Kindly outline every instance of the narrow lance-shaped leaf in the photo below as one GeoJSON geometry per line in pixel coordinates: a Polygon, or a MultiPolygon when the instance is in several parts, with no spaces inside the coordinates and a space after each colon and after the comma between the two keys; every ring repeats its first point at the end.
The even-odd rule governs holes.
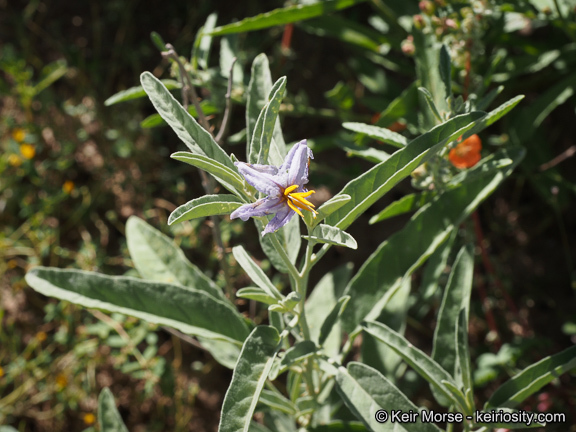
{"type": "MultiPolygon", "coordinates": [[[[470,247],[464,246],[460,251],[456,257],[438,314],[437,324],[435,330],[432,354],[432,358],[454,377],[457,378],[456,369],[457,369],[458,347],[457,343],[458,331],[458,321],[454,318],[458,316],[461,310],[465,311],[465,324],[467,332],[468,312],[473,276],[473,252],[470,247]]],[[[462,386],[462,381],[457,379],[457,383],[462,386]]]]}
{"type": "Polygon", "coordinates": [[[301,4],[275,10],[242,20],[236,23],[230,24],[215,28],[211,35],[222,35],[232,33],[247,32],[304,20],[347,8],[356,4],[366,1],[367,0],[325,0],[325,1],[303,5],[301,4]]]}
{"type": "Polygon", "coordinates": [[[278,332],[275,328],[267,326],[257,326],[245,341],[233,374],[231,383],[225,395],[218,431],[223,432],[249,432],[250,423],[260,395],[278,351],[280,339],[278,332]]]}
{"type": "Polygon", "coordinates": [[[261,288],[270,296],[275,298],[281,300],[283,297],[278,290],[258,265],[252,259],[242,246],[235,246],[232,250],[234,256],[237,261],[255,283],[261,288]]]}
{"type": "Polygon", "coordinates": [[[323,345],[330,333],[334,328],[335,324],[342,314],[345,309],[347,304],[350,299],[350,296],[342,296],[338,301],[326,318],[322,325],[320,329],[319,342],[320,345],[323,345]]]}
{"type": "Polygon", "coordinates": [[[445,97],[447,98],[452,95],[451,82],[451,68],[452,68],[450,55],[448,49],[446,45],[442,45],[440,49],[439,57],[439,68],[440,76],[444,84],[445,88],[445,97]]]}
{"type": "Polygon", "coordinates": [[[471,367],[471,361],[468,342],[468,313],[467,309],[462,308],[458,316],[458,320],[456,325],[457,331],[455,336],[457,349],[456,370],[456,380],[461,383],[461,387],[465,395],[470,415],[474,410],[473,383],[471,367]]]}
{"type": "Polygon", "coordinates": [[[256,287],[247,287],[239,289],[236,293],[236,296],[240,298],[245,298],[257,301],[269,305],[276,304],[278,303],[278,299],[269,295],[267,292],[260,288],[256,287]]]}
{"type": "Polygon", "coordinates": [[[240,199],[235,196],[227,194],[225,195],[220,194],[218,195],[207,195],[190,201],[176,208],[170,215],[168,221],[169,225],[180,222],[197,218],[201,218],[209,216],[230,214],[244,203],[240,199]]]}
{"type": "Polygon", "coordinates": [[[344,246],[353,249],[357,249],[357,241],[348,233],[335,227],[323,224],[319,224],[312,232],[311,235],[303,235],[302,237],[310,241],[313,241],[319,243],[326,243],[339,246],[344,246]]]}
{"type": "Polygon", "coordinates": [[[568,372],[576,367],[576,346],[572,346],[562,352],[546,357],[524,369],[502,385],[495,391],[486,404],[485,408],[488,409],[502,407],[514,407],[536,392],[541,388],[564,373],[568,372]]]}
{"type": "Polygon", "coordinates": [[[399,148],[405,147],[408,143],[407,138],[397,133],[385,128],[361,123],[347,122],[342,125],[345,128],[368,136],[399,148]]]}
{"type": "Polygon", "coordinates": [[[209,173],[216,178],[216,180],[232,193],[244,200],[247,200],[246,194],[244,190],[244,181],[238,172],[208,157],[187,152],[176,152],[170,156],[172,158],[199,168],[209,173]]]}
{"type": "Polygon", "coordinates": [[[369,224],[373,224],[395,216],[403,214],[420,209],[426,204],[430,202],[435,195],[430,191],[424,191],[420,193],[415,193],[406,195],[389,205],[383,210],[369,220],[369,224]]]}
{"type": "MultiPolygon", "coordinates": [[[[392,422],[390,414],[394,409],[406,413],[418,413],[418,408],[392,383],[379,372],[371,367],[355,362],[349,362],[347,369],[340,367],[336,379],[338,392],[348,408],[372,431],[395,432],[399,431],[397,422],[392,422]],[[383,423],[377,422],[375,417],[377,412],[383,409],[389,414],[387,421],[383,423]]],[[[432,423],[423,423],[419,415],[414,422],[406,422],[401,424],[401,429],[410,432],[440,432],[439,428],[432,423]]]]}
{"type": "Polygon", "coordinates": [[[253,64],[252,62],[250,81],[248,86],[246,110],[246,121],[247,145],[246,154],[250,154],[250,148],[253,136],[254,128],[262,109],[268,101],[268,97],[272,88],[272,79],[267,56],[263,52],[254,58],[253,64]]]}
{"type": "Polygon", "coordinates": [[[51,268],[35,267],[26,274],[26,281],[31,287],[42,294],[71,302],[85,307],[102,309],[134,316],[152,323],[173,327],[185,333],[210,338],[227,340],[237,344],[243,342],[248,333],[248,328],[243,318],[231,304],[217,299],[203,291],[165,283],[147,281],[130,277],[118,276],[107,276],[96,273],[77,270],[64,270],[51,268]]]}
{"type": "Polygon", "coordinates": [[[343,206],[352,199],[350,196],[345,194],[339,194],[325,202],[317,209],[318,213],[314,219],[311,212],[305,212],[304,215],[306,225],[312,228],[316,227],[316,226],[334,212],[343,206]]]}
{"type": "Polygon", "coordinates": [[[234,170],[236,169],[230,158],[215,141],[211,134],[199,125],[197,122],[170,93],[162,83],[149,72],[144,72],[141,76],[141,82],[144,89],[158,112],[193,153],[203,155],[211,158],[234,170]]]}
{"type": "Polygon", "coordinates": [[[453,231],[482,201],[488,197],[521,160],[525,152],[521,149],[511,149],[500,154],[515,161],[513,165],[493,170],[490,174],[479,178],[475,181],[445,192],[416,213],[402,230],[392,235],[371,255],[348,285],[344,294],[351,296],[351,301],[342,318],[345,331],[351,333],[362,320],[376,319],[384,306],[404,276],[410,274],[424,262],[449,236],[453,231]]]}
{"type": "Polygon", "coordinates": [[[208,68],[208,62],[209,54],[212,42],[212,37],[210,34],[214,28],[216,23],[217,17],[217,13],[211,13],[208,17],[203,27],[200,36],[199,34],[200,39],[198,47],[197,53],[193,53],[193,57],[197,59],[198,64],[202,69],[207,70],[208,68]]]}
{"type": "Polygon", "coordinates": [[[98,400],[98,424],[101,432],[128,432],[128,431],[116,406],[113,394],[112,393],[109,388],[105,387],[100,393],[98,400]]]}
{"type": "Polygon", "coordinates": [[[475,121],[483,117],[482,113],[471,113],[458,116],[434,128],[412,141],[403,149],[396,152],[387,160],[375,166],[367,172],[348,183],[338,195],[345,194],[351,196],[351,200],[339,209],[331,214],[326,220],[327,224],[345,229],[358,217],[401,180],[407,176],[419,165],[424,162],[448,142],[455,139],[473,126],[475,121]]]}
{"type": "MultiPolygon", "coordinates": [[[[119,92],[111,96],[105,100],[104,105],[109,106],[119,103],[141,98],[148,96],[142,86],[136,86],[119,92]]],[[[168,90],[172,90],[181,88],[181,85],[178,81],[169,79],[160,80],[168,90]]]]}
{"type": "Polygon", "coordinates": [[[126,226],[126,233],[128,248],[132,259],[137,270],[144,279],[170,283],[174,283],[204,291],[213,296],[222,300],[227,301],[221,289],[197,267],[188,260],[181,249],[177,247],[171,239],[142,220],[135,216],[131,216],[128,220],[126,226]]]}
{"type": "Polygon", "coordinates": [[[274,132],[274,128],[277,121],[281,102],[284,97],[286,85],[286,78],[282,76],[274,85],[270,91],[267,104],[262,109],[255,125],[248,156],[249,163],[259,164],[268,164],[268,156],[270,152],[270,148],[274,132]]]}
{"type": "Polygon", "coordinates": [[[366,322],[361,326],[365,331],[387,345],[403,358],[409,365],[440,392],[443,397],[451,399],[455,404],[459,405],[460,400],[457,400],[447,388],[443,382],[451,383],[454,389],[456,385],[452,377],[437,363],[431,358],[413,345],[401,335],[383,324],[376,322],[366,322]]]}

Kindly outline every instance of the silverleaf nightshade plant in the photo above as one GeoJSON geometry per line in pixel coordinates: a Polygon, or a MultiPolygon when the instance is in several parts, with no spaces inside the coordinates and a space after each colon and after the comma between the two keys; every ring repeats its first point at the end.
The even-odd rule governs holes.
{"type": "MultiPolygon", "coordinates": [[[[256,301],[262,313],[248,318],[237,310],[234,297],[223,295],[223,287],[234,293],[235,288],[208,276],[187,259],[171,239],[135,216],[128,220],[126,232],[131,257],[142,278],[114,277],[88,272],[37,267],[28,272],[27,281],[36,291],[89,307],[128,314],[193,335],[223,365],[235,370],[222,407],[219,432],[278,431],[367,431],[396,430],[399,425],[378,423],[374,415],[380,409],[418,412],[419,408],[399,388],[402,360],[429,382],[437,406],[472,417],[476,410],[468,342],[468,323],[474,263],[473,248],[467,242],[465,219],[507,178],[523,157],[523,149],[510,147],[491,154],[441,188],[437,186],[414,199],[428,198],[402,229],[383,241],[352,277],[349,265],[326,272],[316,286],[309,290],[310,272],[332,246],[356,248],[358,243],[344,230],[417,167],[448,151],[458,141],[481,131],[511,111],[522,98],[517,96],[488,113],[472,109],[462,112],[431,108],[435,101],[452,97],[451,87],[440,80],[451,75],[450,58],[445,56],[438,68],[421,68],[431,86],[419,109],[433,124],[410,129],[426,131],[417,137],[407,137],[373,125],[355,124],[355,129],[390,142],[398,149],[347,184],[317,210],[307,199],[314,191],[306,189],[312,153],[305,140],[296,143],[286,155],[278,117],[286,83],[283,77],[273,85],[266,55],[255,57],[249,86],[243,90],[247,96],[247,160],[255,163],[238,162],[221,147],[205,123],[200,125],[152,73],[141,74],[142,87],[166,123],[170,125],[190,150],[174,157],[210,173],[229,193],[208,193],[187,203],[177,221],[207,217],[254,218],[262,231],[263,252],[283,275],[277,278],[287,289],[279,289],[240,244],[232,248],[233,261],[245,271],[254,283],[235,291],[236,297],[256,301]],[[431,303],[429,298],[411,297],[412,273],[427,261],[426,284],[437,286],[453,249],[458,250],[439,311],[431,356],[416,348],[403,335],[410,302],[431,303]],[[308,232],[302,236],[293,214],[302,215],[308,232]],[[263,411],[263,424],[255,424],[255,410],[263,411]],[[263,230],[261,217],[274,215],[263,230]],[[262,194],[257,200],[246,183],[262,194]],[[362,334],[361,357],[357,336],[362,334]],[[286,373],[279,386],[275,378],[286,373]],[[365,363],[345,360],[360,357],[365,363]],[[351,414],[360,422],[349,423],[351,414]],[[302,240],[307,246],[300,254],[302,240]]],[[[576,366],[576,347],[539,361],[500,386],[484,405],[484,409],[512,408],[554,378],[576,366]]],[[[109,397],[98,409],[121,425],[122,419],[109,397]]],[[[412,432],[439,432],[439,426],[418,421],[404,426],[412,432]]],[[[171,51],[182,78],[182,91],[193,84],[175,51],[171,51]]],[[[516,425],[478,424],[464,420],[463,431],[482,430],[516,425]]],[[[416,54],[439,58],[434,44],[426,44],[430,51],[417,50],[416,54]]],[[[298,6],[298,14],[317,9],[318,3],[298,6]]],[[[214,29],[214,19],[204,27],[207,34],[214,29]]],[[[349,4],[336,0],[330,4],[349,4]]]]}
{"type": "Polygon", "coordinates": [[[305,199],[316,192],[312,190],[308,191],[304,186],[308,183],[308,176],[309,160],[314,158],[312,152],[307,145],[306,139],[293,145],[281,167],[276,167],[271,165],[251,164],[236,161],[235,165],[248,183],[262,193],[268,195],[253,203],[245,204],[230,214],[230,219],[239,218],[246,222],[250,217],[258,217],[275,214],[274,218],[268,223],[263,231],[262,235],[276,231],[283,226],[287,224],[294,215],[298,214],[303,217],[301,210],[310,211],[316,216],[315,206],[305,199]]]}

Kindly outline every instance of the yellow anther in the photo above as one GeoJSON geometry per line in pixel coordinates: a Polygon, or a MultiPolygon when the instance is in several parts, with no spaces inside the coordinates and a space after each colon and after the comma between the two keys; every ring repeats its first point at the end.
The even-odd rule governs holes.
{"type": "Polygon", "coordinates": [[[287,187],[284,191],[284,195],[287,196],[294,190],[298,188],[298,185],[294,185],[287,187]]]}
{"type": "Polygon", "coordinates": [[[314,210],[315,205],[305,199],[307,197],[316,192],[312,190],[305,192],[291,192],[298,188],[298,185],[291,185],[285,189],[283,193],[286,198],[287,203],[290,208],[302,217],[304,216],[300,210],[306,210],[314,213],[314,216],[319,213],[314,210]]]}

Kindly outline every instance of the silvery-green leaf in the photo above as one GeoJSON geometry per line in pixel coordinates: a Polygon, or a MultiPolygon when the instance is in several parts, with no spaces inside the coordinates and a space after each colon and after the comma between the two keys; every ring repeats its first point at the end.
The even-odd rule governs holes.
{"type": "Polygon", "coordinates": [[[100,393],[98,400],[98,424],[101,432],[128,432],[128,431],[116,406],[113,394],[112,393],[109,388],[105,387],[100,393]]]}
{"type": "Polygon", "coordinates": [[[213,296],[222,300],[227,301],[221,289],[197,267],[188,261],[181,249],[177,247],[171,239],[142,220],[135,216],[131,216],[128,220],[126,226],[126,233],[128,248],[132,259],[137,270],[144,279],[170,283],[174,283],[204,291],[213,296]]]}
{"type": "Polygon", "coordinates": [[[248,328],[244,320],[230,303],[222,301],[203,291],[183,286],[119,276],[108,276],[96,273],[78,270],[64,270],[53,268],[35,267],[26,274],[26,281],[34,289],[42,294],[71,302],[85,307],[102,309],[134,316],[152,323],[173,327],[185,333],[209,338],[226,340],[238,344],[242,343],[248,334],[248,328]]]}
{"type": "Polygon", "coordinates": [[[168,221],[169,225],[180,222],[193,219],[216,215],[226,215],[231,213],[244,204],[240,199],[233,195],[225,194],[227,195],[220,194],[218,195],[207,195],[190,201],[176,208],[170,215],[168,221]]]}
{"type": "Polygon", "coordinates": [[[326,243],[334,245],[343,246],[353,249],[357,249],[357,242],[351,235],[344,231],[330,225],[320,224],[312,231],[311,235],[303,235],[302,238],[319,243],[326,243]]]}
{"type": "Polygon", "coordinates": [[[403,136],[386,128],[361,123],[347,122],[342,124],[342,126],[347,129],[367,135],[372,138],[379,140],[399,148],[403,148],[408,144],[408,140],[403,136]]]}
{"type": "Polygon", "coordinates": [[[245,341],[233,374],[231,383],[226,393],[223,403],[218,432],[249,432],[251,420],[259,398],[273,363],[278,351],[280,339],[276,329],[268,326],[258,326],[250,334],[245,341]]]}

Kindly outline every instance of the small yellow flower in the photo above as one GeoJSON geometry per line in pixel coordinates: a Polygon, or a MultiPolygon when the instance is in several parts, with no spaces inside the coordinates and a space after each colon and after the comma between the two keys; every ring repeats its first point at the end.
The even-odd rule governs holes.
{"type": "Polygon", "coordinates": [[[95,415],[91,413],[87,413],[83,415],[83,420],[86,425],[91,425],[95,423],[96,419],[95,415]]]}
{"type": "Polygon", "coordinates": [[[55,379],[56,383],[56,385],[60,388],[58,389],[62,389],[67,386],[68,382],[68,379],[62,374],[58,374],[55,379]]]}
{"type": "Polygon", "coordinates": [[[20,143],[23,142],[26,136],[26,132],[22,129],[21,128],[17,128],[12,131],[12,138],[16,141],[20,143]]]}
{"type": "Polygon", "coordinates": [[[8,161],[11,166],[18,167],[22,164],[22,160],[18,155],[14,154],[10,154],[8,157],[8,161]]]}
{"type": "Polygon", "coordinates": [[[0,377],[3,377],[4,375],[4,370],[0,365],[0,377]]]}
{"type": "Polygon", "coordinates": [[[42,342],[46,340],[47,339],[47,335],[46,332],[42,331],[40,331],[36,333],[36,339],[40,342],[42,342]]]}
{"type": "Polygon", "coordinates": [[[65,193],[70,194],[74,189],[75,185],[73,181],[69,180],[68,180],[66,181],[65,181],[62,188],[65,193]]]}
{"type": "Polygon", "coordinates": [[[23,157],[27,159],[32,159],[35,155],[35,149],[33,145],[25,143],[24,143],[20,145],[20,151],[23,157]]]}

